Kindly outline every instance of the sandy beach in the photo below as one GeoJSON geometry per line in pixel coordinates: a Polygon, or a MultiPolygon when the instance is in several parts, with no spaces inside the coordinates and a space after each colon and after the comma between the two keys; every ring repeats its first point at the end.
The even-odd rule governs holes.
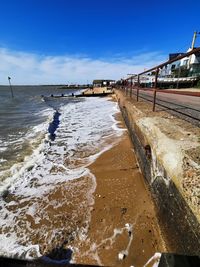
{"type": "MultiPolygon", "coordinates": [[[[109,121],[105,120],[108,126],[106,133],[115,126],[114,130],[120,134],[103,137],[96,142],[90,143],[92,148],[88,147],[94,133],[89,134],[84,142],[79,144],[70,156],[67,150],[63,150],[64,154],[63,161],[57,162],[58,152],[52,144],[46,148],[48,152],[44,156],[44,160],[48,160],[49,167],[45,174],[40,160],[36,166],[28,171],[26,180],[22,179],[13,189],[4,194],[2,204],[2,216],[4,216],[4,224],[0,231],[1,236],[8,238],[13,235],[17,241],[10,250],[11,255],[18,257],[35,257],[45,255],[53,259],[66,259],[66,250],[70,251],[70,258],[72,263],[101,265],[106,266],[142,266],[157,252],[167,251],[157,219],[156,210],[149,191],[146,185],[135,156],[134,150],[120,112],[113,111],[113,106],[110,101],[106,101],[99,99],[98,103],[109,106],[108,115],[112,111],[116,118],[109,121]],[[100,156],[93,160],[87,165],[88,157],[99,152],[100,156]],[[75,173],[72,180],[68,179],[69,169],[66,173],[66,166],[71,166],[71,173],[75,173]],[[95,145],[100,148],[95,152],[95,145]],[[37,173],[41,167],[41,172],[37,173]],[[102,150],[106,151],[101,154],[102,150]]],[[[69,131],[64,123],[58,128],[55,147],[59,139],[59,134],[63,135],[64,131],[69,131]]],[[[93,115],[93,127],[96,121],[96,113],[91,113],[90,105],[87,113],[93,115]]],[[[63,147],[67,146],[66,134],[63,139],[63,147]]],[[[88,103],[96,105],[94,100],[85,103],[88,107],[88,103]]],[[[83,129],[78,137],[82,137],[83,129]]],[[[89,125],[93,132],[94,128],[89,125]]]]}
{"type": "MultiPolygon", "coordinates": [[[[97,185],[95,193],[95,202],[92,211],[92,215],[88,233],[87,241],[82,243],[79,249],[79,256],[75,257],[76,263],[95,264],[110,266],[142,266],[153,256],[155,252],[161,252],[166,251],[165,245],[161,233],[156,217],[156,213],[152,199],[148,190],[145,184],[144,179],[140,171],[127,130],[122,137],[121,141],[111,149],[100,156],[89,168],[95,176],[97,181],[97,185]],[[124,259],[118,259],[124,254],[124,259]]],[[[118,117],[122,126],[121,116],[118,113],[118,117]]]]}

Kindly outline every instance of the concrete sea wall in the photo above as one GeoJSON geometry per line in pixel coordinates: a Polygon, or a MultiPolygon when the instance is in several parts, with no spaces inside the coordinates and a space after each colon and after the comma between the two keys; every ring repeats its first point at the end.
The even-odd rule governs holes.
{"type": "Polygon", "coordinates": [[[200,150],[199,134],[198,130],[189,125],[181,124],[181,121],[164,112],[159,113],[152,113],[146,104],[139,104],[129,99],[122,91],[115,90],[116,97],[122,114],[130,134],[141,170],[152,193],[155,200],[158,212],[158,218],[161,220],[164,227],[164,232],[167,232],[169,241],[176,249],[176,253],[191,255],[200,255],[200,211],[199,192],[200,168],[198,154],[200,150]]]}

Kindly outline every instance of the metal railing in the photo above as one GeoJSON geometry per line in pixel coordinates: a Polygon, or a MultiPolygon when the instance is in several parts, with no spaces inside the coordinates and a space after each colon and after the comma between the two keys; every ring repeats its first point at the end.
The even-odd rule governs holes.
{"type": "Polygon", "coordinates": [[[177,90],[173,91],[166,90],[158,88],[158,78],[159,70],[168,65],[172,63],[180,60],[191,55],[200,53],[200,47],[196,48],[195,48],[188,52],[178,56],[165,62],[144,71],[138,74],[135,74],[130,76],[126,79],[122,80],[122,83],[120,87],[121,89],[125,89],[127,95],[130,88],[130,97],[132,97],[133,90],[136,90],[136,96],[137,102],[139,99],[139,94],[140,90],[151,91],[153,91],[153,106],[152,110],[155,111],[156,102],[156,98],[157,92],[158,92],[183,95],[187,96],[191,96],[200,97],[200,92],[192,92],[188,91],[182,92],[177,90]],[[154,72],[155,78],[155,80],[152,88],[145,89],[140,86],[140,76],[150,72],[154,72]],[[137,81],[138,82],[133,83],[133,81],[136,77],[137,81]]]}

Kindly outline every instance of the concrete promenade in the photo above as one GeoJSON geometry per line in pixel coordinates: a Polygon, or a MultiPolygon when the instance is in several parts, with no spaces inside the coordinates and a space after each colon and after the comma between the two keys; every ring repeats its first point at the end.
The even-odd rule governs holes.
{"type": "MultiPolygon", "coordinates": [[[[177,89],[179,90],[172,89],[164,90],[168,92],[162,92],[162,90],[157,91],[156,96],[156,111],[160,111],[164,110],[171,113],[176,116],[177,116],[182,119],[184,119],[195,125],[199,127],[200,125],[200,97],[196,96],[175,94],[174,92],[188,92],[196,94],[200,94],[200,89],[195,89],[191,88],[191,90],[187,89],[177,89]]],[[[144,90],[139,90],[139,99],[143,101],[152,102],[153,102],[153,94],[154,94],[153,90],[149,90],[148,89],[144,90]]],[[[137,93],[137,89],[132,89],[132,94],[129,88],[129,90],[127,91],[127,95],[133,95],[134,98],[137,93]]]]}

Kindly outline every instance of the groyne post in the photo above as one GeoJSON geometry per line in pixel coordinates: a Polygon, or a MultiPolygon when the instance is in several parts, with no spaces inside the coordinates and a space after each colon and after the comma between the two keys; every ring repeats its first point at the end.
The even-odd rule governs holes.
{"type": "Polygon", "coordinates": [[[12,86],[10,81],[11,79],[9,76],[8,79],[10,87],[11,95],[13,99],[14,97],[12,86]]]}

